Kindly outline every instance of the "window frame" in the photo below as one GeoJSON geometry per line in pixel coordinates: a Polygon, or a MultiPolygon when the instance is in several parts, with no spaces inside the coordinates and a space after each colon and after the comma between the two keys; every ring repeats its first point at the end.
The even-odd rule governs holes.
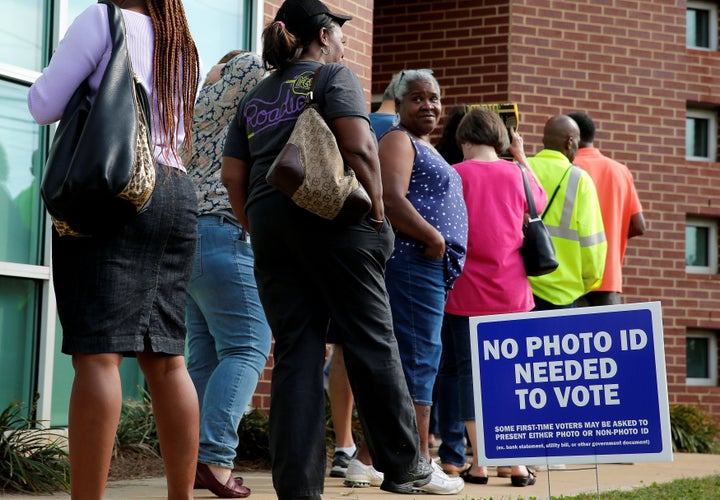
{"type": "Polygon", "coordinates": [[[708,12],[708,22],[709,44],[707,47],[701,46],[691,45],[686,36],[686,47],[692,49],[710,51],[718,51],[718,7],[717,3],[711,2],[689,0],[686,7],[686,34],[687,36],[687,24],[689,17],[687,11],[694,10],[704,11],[708,12]]]}
{"type": "Polygon", "coordinates": [[[695,329],[686,331],[686,355],[687,353],[687,340],[692,338],[708,340],[708,369],[709,377],[704,378],[692,377],[687,377],[687,354],[686,357],[686,386],[700,386],[709,387],[718,385],[718,337],[716,332],[710,330],[695,329]]]}
{"type": "MultiPolygon", "coordinates": [[[[708,257],[708,266],[696,266],[686,265],[686,274],[718,274],[718,220],[714,218],[709,218],[698,216],[688,216],[686,219],[686,228],[691,225],[695,227],[705,227],[709,228],[707,253],[708,257]]],[[[687,232],[686,230],[685,243],[687,249],[687,232]]]]}
{"type": "Polygon", "coordinates": [[[718,113],[713,110],[690,108],[686,108],[686,124],[685,139],[686,147],[685,156],[687,160],[695,161],[712,162],[717,161],[717,144],[718,122],[718,113]],[[708,156],[694,156],[690,155],[687,147],[689,131],[687,127],[687,119],[699,119],[708,121],[708,135],[707,139],[708,143],[708,156]]]}

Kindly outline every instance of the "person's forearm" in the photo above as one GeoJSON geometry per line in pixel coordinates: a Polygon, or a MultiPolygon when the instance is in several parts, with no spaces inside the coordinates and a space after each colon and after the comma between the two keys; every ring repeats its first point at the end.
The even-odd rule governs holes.
{"type": "Polygon", "coordinates": [[[644,217],[641,211],[633,215],[632,215],[628,231],[628,238],[639,236],[644,234],[646,230],[644,217]]]}
{"type": "Polygon", "coordinates": [[[248,166],[242,161],[232,157],[225,156],[222,158],[221,179],[223,184],[227,190],[229,199],[233,212],[245,229],[250,232],[249,222],[245,213],[245,205],[247,200],[248,178],[248,166]]]}

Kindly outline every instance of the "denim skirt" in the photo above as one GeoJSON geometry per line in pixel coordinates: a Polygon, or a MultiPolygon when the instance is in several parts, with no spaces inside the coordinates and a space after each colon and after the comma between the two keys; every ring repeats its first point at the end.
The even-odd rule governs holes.
{"type": "Polygon", "coordinates": [[[412,400],[418,405],[433,406],[433,389],[438,371],[442,352],[441,335],[442,324],[447,293],[445,282],[445,268],[443,260],[429,258],[418,252],[413,251],[395,255],[388,261],[386,271],[386,285],[390,300],[394,331],[397,340],[404,373],[412,400]]]}
{"type": "Polygon", "coordinates": [[[130,356],[146,350],[173,355],[183,355],[185,348],[185,315],[187,287],[192,268],[197,232],[197,199],[194,186],[184,172],[158,163],[156,186],[150,202],[134,221],[113,233],[99,237],[80,238],[68,236],[61,237],[52,229],[53,276],[58,312],[63,332],[62,351],[67,354],[80,353],[122,353],[130,356]]]}

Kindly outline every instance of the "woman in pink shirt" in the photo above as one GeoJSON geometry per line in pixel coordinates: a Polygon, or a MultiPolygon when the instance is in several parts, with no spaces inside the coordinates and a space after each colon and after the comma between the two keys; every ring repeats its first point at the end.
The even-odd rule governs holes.
{"type": "MultiPolygon", "coordinates": [[[[523,225],[528,209],[521,171],[517,164],[498,157],[509,148],[515,159],[522,164],[526,164],[521,137],[514,132],[512,148],[504,123],[496,113],[483,108],[474,108],[459,123],[455,137],[465,160],[454,165],[462,180],[464,196],[468,213],[468,243],[465,267],[448,296],[442,330],[443,351],[438,379],[439,423],[442,442],[439,453],[444,469],[459,471],[466,481],[481,484],[488,483],[487,468],[476,462],[469,468],[465,465],[463,421],[474,450],[476,438],[469,331],[469,318],[473,316],[530,311],[535,306],[520,251],[523,239],[523,225]]],[[[512,485],[525,486],[535,483],[535,476],[524,466],[512,466],[512,485]]],[[[548,198],[530,170],[526,168],[539,213],[544,207],[548,198]]]]}

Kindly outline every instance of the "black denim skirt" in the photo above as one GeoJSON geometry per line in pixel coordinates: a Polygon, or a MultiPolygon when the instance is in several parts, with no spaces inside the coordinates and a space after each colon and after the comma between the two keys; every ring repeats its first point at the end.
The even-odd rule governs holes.
{"type": "Polygon", "coordinates": [[[192,269],[197,230],[197,199],[194,186],[185,173],[177,169],[158,164],[156,186],[150,203],[133,222],[109,236],[80,238],[68,236],[60,237],[53,228],[52,242],[53,260],[53,279],[59,316],[63,332],[62,352],[67,353],[122,353],[130,356],[146,350],[173,355],[183,355],[185,348],[185,327],[186,291],[192,269]]]}

